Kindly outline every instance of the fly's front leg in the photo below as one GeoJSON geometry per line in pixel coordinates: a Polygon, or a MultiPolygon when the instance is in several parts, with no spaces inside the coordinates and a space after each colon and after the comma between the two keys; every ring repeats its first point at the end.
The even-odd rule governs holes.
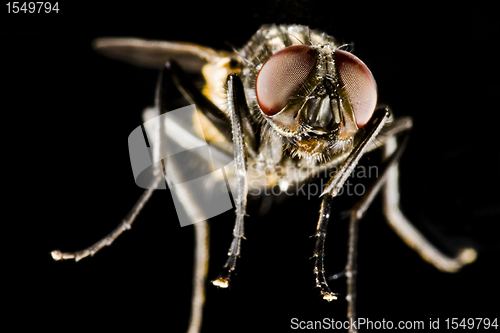
{"type": "Polygon", "coordinates": [[[246,212],[247,195],[248,191],[246,168],[246,149],[244,141],[242,121],[242,115],[247,114],[248,109],[242,83],[238,76],[234,73],[229,75],[227,80],[228,98],[228,109],[231,117],[233,140],[235,165],[236,169],[237,191],[235,199],[236,209],[236,217],[235,226],[233,232],[233,240],[230,246],[227,260],[220,275],[212,283],[216,286],[224,288],[228,288],[230,280],[231,273],[235,268],[237,259],[240,255],[241,239],[244,238],[244,216],[246,212]]]}
{"type": "Polygon", "coordinates": [[[359,141],[359,143],[346,159],[335,174],[329,181],[322,194],[323,198],[320,215],[315,234],[316,242],[314,253],[315,262],[314,273],[316,277],[316,287],[320,288],[322,297],[327,301],[336,300],[338,294],[332,293],[325,278],[324,263],[324,247],[327,231],[327,227],[330,216],[330,212],[331,202],[338,193],[349,176],[352,172],[361,157],[370,146],[373,140],[380,131],[386,122],[390,114],[388,109],[380,109],[375,111],[372,121],[366,125],[367,129],[364,135],[359,141]]]}
{"type": "MultiPolygon", "coordinates": [[[[234,238],[230,248],[228,261],[224,267],[224,271],[214,284],[223,287],[228,285],[231,271],[235,268],[237,258],[240,252],[241,238],[243,238],[243,218],[246,211],[246,197],[247,193],[245,157],[246,153],[243,133],[248,126],[242,125],[242,119],[248,112],[241,82],[235,74],[230,75],[227,82],[228,88],[228,102],[230,119],[199,91],[184,71],[174,61],[166,63],[164,72],[160,75],[162,84],[158,87],[156,103],[161,108],[165,107],[166,101],[162,98],[165,87],[171,78],[177,87],[189,101],[195,104],[197,109],[202,112],[213,125],[223,134],[232,133],[232,138],[234,150],[234,159],[236,167],[237,185],[236,210],[237,216],[234,231],[234,238]]],[[[207,221],[194,223],[196,244],[193,283],[192,309],[188,333],[198,333],[201,327],[203,305],[205,297],[205,283],[208,266],[208,237],[209,231],[207,221]]],[[[177,193],[186,212],[193,221],[197,221],[200,214],[191,193],[180,189],[177,193]]],[[[211,154],[217,165],[227,165],[232,159],[225,152],[212,145],[211,154]]],[[[171,175],[177,179],[182,179],[183,167],[173,159],[168,164],[167,176],[171,175]]],[[[198,139],[191,133],[187,132],[180,126],[174,126],[175,132],[171,135],[178,140],[187,140],[192,141],[198,139]]]]}
{"type": "Polygon", "coordinates": [[[246,202],[248,189],[246,175],[246,156],[247,152],[253,155],[257,153],[253,147],[256,143],[253,131],[249,122],[248,117],[249,112],[244,93],[244,89],[240,79],[236,74],[230,74],[227,79],[228,108],[229,118],[221,111],[207,98],[196,88],[187,75],[175,62],[171,61],[166,64],[166,69],[171,75],[178,88],[189,101],[195,104],[197,108],[203,113],[220,132],[227,135],[231,133],[231,138],[233,143],[234,159],[236,170],[237,187],[235,200],[236,208],[236,220],[233,232],[233,239],[228,254],[228,259],[221,274],[212,283],[218,287],[227,288],[229,284],[231,273],[235,268],[237,259],[240,255],[241,239],[244,238],[244,227],[243,222],[246,211],[246,202]],[[245,145],[245,136],[248,145],[245,145]]]}
{"type": "Polygon", "coordinates": [[[325,278],[324,261],[324,247],[327,231],[328,222],[330,218],[331,206],[333,198],[330,194],[323,197],[320,212],[320,217],[317,225],[315,237],[316,237],[316,241],[314,253],[315,263],[314,272],[316,276],[316,287],[321,289],[322,298],[328,301],[336,300],[339,294],[335,293],[332,293],[325,278]]]}

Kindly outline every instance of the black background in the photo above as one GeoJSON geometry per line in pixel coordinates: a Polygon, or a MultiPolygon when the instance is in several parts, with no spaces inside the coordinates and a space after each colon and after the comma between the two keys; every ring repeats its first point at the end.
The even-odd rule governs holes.
{"type": "MultiPolygon", "coordinates": [[[[1,9],[3,130],[4,138],[4,220],[9,228],[3,232],[5,293],[10,312],[5,317],[16,320],[20,328],[48,327],[54,330],[98,329],[181,332],[186,329],[189,315],[192,267],[193,227],[179,227],[169,191],[156,192],[133,226],[110,247],[80,262],[54,262],[50,256],[51,249],[78,250],[98,240],[118,224],[142,192],[133,182],[126,138],[141,122],[141,109],[153,103],[157,72],[111,61],[94,53],[89,44],[98,36],[133,36],[151,39],[189,41],[225,50],[242,46],[263,23],[297,23],[324,30],[342,42],[354,42],[354,53],[368,65],[378,82],[379,101],[390,105],[396,114],[413,116],[415,128],[401,163],[401,205],[406,214],[422,231],[447,251],[455,244],[475,244],[479,250],[478,260],[457,274],[441,273],[418,257],[386,225],[377,199],[361,224],[359,248],[358,315],[373,320],[419,320],[440,319],[443,329],[445,318],[498,317],[499,275],[497,267],[500,251],[498,239],[500,168],[497,127],[499,93],[497,54],[500,27],[493,6],[482,8],[476,5],[443,7],[430,4],[364,7],[358,3],[265,1],[241,3],[178,3],[155,5],[142,2],[104,6],[87,2],[59,3],[59,14],[6,14],[6,6],[1,9]]],[[[290,320],[346,319],[346,303],[343,299],[327,304],[314,287],[312,252],[320,200],[293,196],[262,217],[250,210],[246,223],[246,238],[231,289],[222,291],[208,285],[203,331],[290,330],[290,320]]],[[[342,218],[356,199],[341,196],[336,202],[327,240],[327,272],[341,271],[346,259],[346,218],[342,218]]],[[[222,267],[231,238],[233,213],[229,211],[213,220],[209,279],[215,278],[222,267]]],[[[345,295],[345,280],[330,283],[331,288],[345,295]]],[[[377,164],[377,156],[364,158],[363,164],[377,164]]]]}

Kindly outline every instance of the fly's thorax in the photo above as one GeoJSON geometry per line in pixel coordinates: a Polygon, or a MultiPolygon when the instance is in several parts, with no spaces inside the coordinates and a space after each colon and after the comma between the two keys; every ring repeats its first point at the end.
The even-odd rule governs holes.
{"type": "Polygon", "coordinates": [[[200,138],[204,138],[208,142],[225,142],[229,141],[226,138],[213,124],[201,111],[197,109],[197,114],[193,116],[198,118],[193,120],[193,122],[199,120],[201,127],[201,132],[200,128],[196,127],[195,132],[200,138]]]}
{"type": "Polygon", "coordinates": [[[219,58],[216,62],[210,62],[205,64],[202,69],[202,72],[205,83],[202,92],[207,97],[217,106],[222,110],[226,110],[227,106],[226,95],[224,87],[228,76],[232,73],[240,74],[241,70],[239,63],[235,62],[233,58],[229,56],[219,58]]]}
{"type": "MultiPolygon", "coordinates": [[[[219,53],[221,56],[216,61],[206,63],[202,68],[202,73],[204,80],[204,85],[202,91],[203,94],[209,99],[221,110],[226,111],[227,109],[227,95],[225,89],[225,83],[229,74],[233,73],[240,74],[241,68],[239,62],[235,61],[235,57],[230,54],[219,53]]],[[[198,117],[200,120],[203,131],[203,135],[207,141],[214,142],[223,142],[227,141],[225,136],[217,130],[217,128],[204,116],[202,112],[198,110],[198,117]]],[[[201,132],[197,134],[201,136],[201,132]]]]}

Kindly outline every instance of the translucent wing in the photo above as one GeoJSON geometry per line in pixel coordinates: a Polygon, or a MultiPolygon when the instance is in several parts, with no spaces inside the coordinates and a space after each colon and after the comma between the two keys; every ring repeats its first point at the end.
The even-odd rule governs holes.
{"type": "Polygon", "coordinates": [[[100,38],[93,41],[93,46],[96,51],[110,58],[126,62],[137,66],[151,68],[162,68],[167,60],[174,60],[180,64],[184,70],[191,72],[199,72],[202,66],[208,62],[215,62],[222,57],[227,56],[227,53],[216,51],[210,48],[190,43],[182,42],[152,41],[135,38],[100,38]]]}

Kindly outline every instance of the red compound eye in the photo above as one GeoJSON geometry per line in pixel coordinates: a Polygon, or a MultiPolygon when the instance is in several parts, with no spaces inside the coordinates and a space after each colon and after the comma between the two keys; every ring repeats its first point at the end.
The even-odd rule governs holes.
{"type": "Polygon", "coordinates": [[[335,61],[338,74],[342,81],[345,90],[349,99],[355,118],[357,124],[360,128],[368,122],[372,116],[376,106],[377,100],[377,88],[376,83],[369,69],[360,59],[348,52],[340,50],[335,50],[335,61]]]}
{"type": "Polygon", "coordinates": [[[316,52],[312,47],[304,45],[294,45],[285,48],[271,56],[264,64],[261,68],[257,76],[256,83],[256,94],[258,103],[264,114],[271,116],[277,113],[286,106],[290,98],[303,84],[314,68],[316,61],[316,52]]]}

